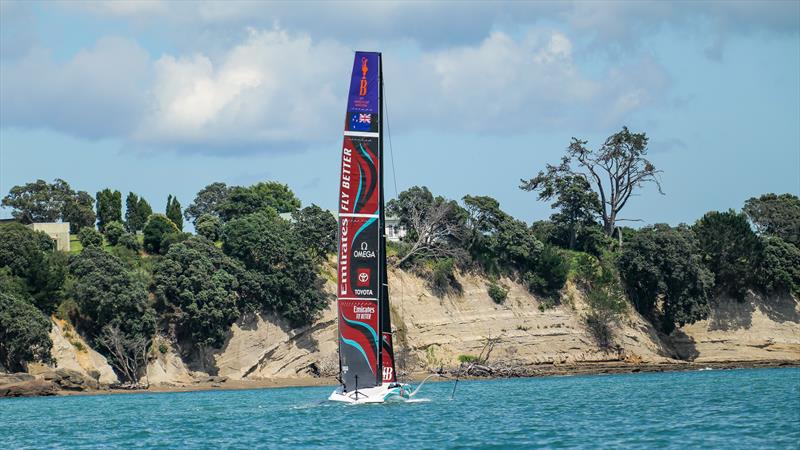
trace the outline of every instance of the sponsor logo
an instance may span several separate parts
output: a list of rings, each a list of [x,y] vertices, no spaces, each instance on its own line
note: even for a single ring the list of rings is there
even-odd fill
[[[375,312],[375,307],[368,306],[366,307],[357,306],[353,308],[354,313],[355,311],[356,320],[372,320],[372,316]]]
[[[349,218],[342,218],[340,232],[340,255],[339,260],[340,280],[340,295],[346,295],[348,291],[349,260],[348,256],[349,244],[348,246],[349,224]]]
[[[371,273],[371,268],[357,268],[357,280],[356,285],[360,287],[369,287],[370,283]]]
[[[357,258],[376,258],[376,251],[368,249],[368,244],[365,240],[361,245],[361,248],[353,251],[353,256]]]
[[[383,367],[383,381],[392,381],[393,379],[393,368],[391,367]]]
[[[366,57],[362,57],[362,65],[361,69],[362,73],[362,77],[360,82],[359,95],[363,97],[367,94],[368,83],[366,76],[368,69],[367,63],[368,59]]]

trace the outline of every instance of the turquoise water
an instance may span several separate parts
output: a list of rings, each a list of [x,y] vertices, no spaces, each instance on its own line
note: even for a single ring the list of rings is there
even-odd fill
[[[419,395],[429,400],[418,403],[352,406],[323,402],[332,388],[296,388],[206,392],[89,396],[0,400],[0,448],[119,448],[142,447],[177,448],[276,448],[295,447],[346,448],[366,448],[524,448],[537,447],[799,448],[800,444],[800,368],[566,377],[459,382],[455,400],[449,400],[453,385],[449,382],[427,383]]]

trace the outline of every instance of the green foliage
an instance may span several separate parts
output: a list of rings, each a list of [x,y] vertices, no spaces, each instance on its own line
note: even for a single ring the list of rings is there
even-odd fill
[[[160,214],[152,214],[148,220],[143,231],[143,246],[145,251],[151,254],[158,254],[162,253],[161,246],[164,237],[169,234],[176,234],[180,232],[177,226],[169,219],[165,216]]]
[[[528,272],[523,275],[523,280],[531,292],[547,297],[557,297],[559,292],[566,282],[569,271],[569,261],[562,256],[553,246],[544,246],[532,271]]]
[[[198,192],[193,202],[184,210],[184,217],[188,220],[192,220],[196,228],[200,218],[205,215],[218,216],[219,209],[222,203],[227,199],[230,189],[225,183],[216,182],[206,186]]]
[[[143,229],[148,219],[152,213],[152,209],[148,202],[142,197],[138,197],[136,193],[130,192],[126,199],[125,226],[126,230],[134,234]]]
[[[322,288],[323,280],[318,274],[315,260],[299,241],[289,223],[281,219],[274,210],[269,209],[228,222],[223,228],[223,249],[226,254],[236,258],[243,262],[247,270],[244,277],[244,297],[246,306],[250,309],[270,309],[279,313],[289,320],[292,325],[296,326],[309,324],[327,304],[327,298]]]
[[[118,240],[117,245],[131,250],[137,252],[141,250],[142,246],[138,239],[136,235],[126,232],[121,235]]]
[[[124,225],[120,222],[115,221],[107,224],[105,228],[104,234],[109,244],[114,246],[118,244],[121,237],[125,232]]]
[[[796,195],[788,194],[777,195],[769,192],[757,198],[753,197],[746,201],[743,211],[756,227],[759,233],[778,237],[795,246],[800,246],[800,199]]]
[[[169,250],[170,247],[174,244],[182,242],[193,236],[189,233],[175,232],[177,233],[168,233],[163,235],[161,243],[159,249],[160,254],[166,254]]]
[[[735,298],[743,299],[749,286],[756,284],[753,277],[762,249],[761,241],[752,230],[745,215],[731,210],[725,212],[707,212],[692,228],[697,238],[699,253],[703,261],[715,276],[715,285],[722,291],[726,292]]]
[[[327,254],[336,253],[337,245],[337,222],[335,217],[329,212],[314,204],[293,213],[294,222],[292,226],[295,234],[301,241],[313,254],[323,260]]]
[[[98,229],[102,232],[104,231],[107,224],[114,221],[121,222],[122,220],[122,214],[121,193],[118,191],[112,191],[107,188],[96,193],[97,205],[96,203],[97,212]]]
[[[262,182],[249,187],[234,187],[230,189],[226,198],[219,206],[217,212],[223,221],[228,221],[268,209],[271,209],[279,213],[292,212],[298,209],[302,203],[286,185],[275,182]]]
[[[227,256],[210,242],[204,238],[192,237],[183,242],[172,245],[166,255],[154,267],[154,286],[157,299],[163,307],[174,309],[169,314],[181,335],[190,338],[195,345],[219,347],[224,344],[226,334],[232,324],[239,316],[239,305],[242,292],[240,281],[244,272],[244,267],[237,261]]]
[[[196,219],[195,225],[195,229],[198,235],[202,236],[213,242],[219,241],[221,239],[222,231],[222,222],[217,216],[209,214],[205,214]]]
[[[179,202],[176,197],[169,194],[166,207],[166,214],[167,218],[171,220],[175,224],[179,231],[182,231],[183,227],[183,216],[181,212],[181,206]]]
[[[40,180],[20,186],[13,186],[8,195],[2,199],[2,206],[12,208],[12,216],[23,223],[44,222],[55,222],[59,220],[70,223],[71,232],[76,233],[84,226],[94,225],[95,216],[92,210],[94,201],[89,194],[83,191],[74,192],[68,183],[61,179],[55,179],[52,184]]]
[[[461,286],[455,278],[455,263],[453,259],[449,258],[444,258],[431,261],[429,264],[430,268],[428,275],[428,283],[431,290],[436,296],[441,297],[452,293],[461,294]]]
[[[508,292],[508,288],[501,284],[493,281],[492,281],[487,284],[487,288],[488,294],[492,299],[495,303],[500,304],[504,303],[507,298]]]
[[[463,354],[458,356],[458,361],[461,363],[475,363],[479,362],[479,357],[478,357],[474,355]]]
[[[24,281],[26,291],[33,299],[33,303],[47,314],[51,313],[61,297],[61,290],[66,274],[66,256],[60,252],[53,252],[53,241],[44,233],[34,231],[18,222],[0,226],[0,269],[6,268],[7,276],[17,277]]]
[[[51,324],[48,318],[39,310],[27,301],[4,291],[0,291],[0,362],[4,367],[12,372],[24,371],[28,362],[35,362],[52,363],[51,352],[52,342],[49,336]]]
[[[763,251],[756,270],[754,278],[761,284],[761,288],[769,294],[787,292],[800,294],[800,249],[794,245],[785,241],[778,236],[765,238],[764,242]]]
[[[575,259],[576,265],[575,275],[578,285],[585,290],[588,307],[588,313],[584,316],[584,320],[590,332],[599,346],[603,348],[610,348],[614,339],[614,329],[622,315],[626,312],[628,305],[617,273],[613,256],[609,254],[605,254],[599,259],[584,254]]]
[[[693,231],[686,227],[671,228],[667,225],[656,225],[641,229],[624,247],[618,259],[618,267],[628,295],[639,312],[666,333],[670,333],[676,326],[680,326],[707,318],[709,311],[709,300],[714,283],[714,276],[704,265],[698,251],[698,245]]]
[[[84,249],[92,247],[101,248],[103,244],[103,235],[99,232],[93,228],[84,227],[79,233],[78,236],[79,241]]]

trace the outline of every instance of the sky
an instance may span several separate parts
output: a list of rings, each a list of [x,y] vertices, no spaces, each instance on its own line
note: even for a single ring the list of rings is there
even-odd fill
[[[800,194],[800,1],[656,2],[642,1],[472,2],[132,1],[0,1],[0,194],[5,195],[12,186],[40,179],[64,178],[75,188],[93,193],[107,187],[144,196],[156,211],[163,211],[170,193],[188,207],[197,191],[216,180],[239,186],[272,179],[289,185],[304,203],[336,208],[343,119],[354,50],[383,52],[388,127],[386,141],[386,198],[415,185],[427,185],[435,194],[458,200],[465,195],[489,195],[499,200],[503,209],[526,222],[548,218],[551,207],[517,186],[560,158],[573,136],[595,148],[624,126],[649,136],[649,159],[662,173],[663,196],[651,185],[630,200],[621,216],[644,223],[692,223],[708,210],[740,209],[746,199],[768,192]],[[10,217],[10,209],[0,209],[0,217]]]

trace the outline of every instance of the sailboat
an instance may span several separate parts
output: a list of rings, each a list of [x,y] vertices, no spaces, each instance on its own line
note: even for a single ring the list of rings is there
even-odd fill
[[[393,351],[385,250],[386,246],[383,177],[383,82],[381,53],[356,51],[351,79],[344,130],[344,143],[342,148],[339,199],[337,310],[338,314],[339,375],[340,386],[330,395],[329,400],[350,403],[378,403],[408,400],[412,394],[409,384],[398,384]]]

